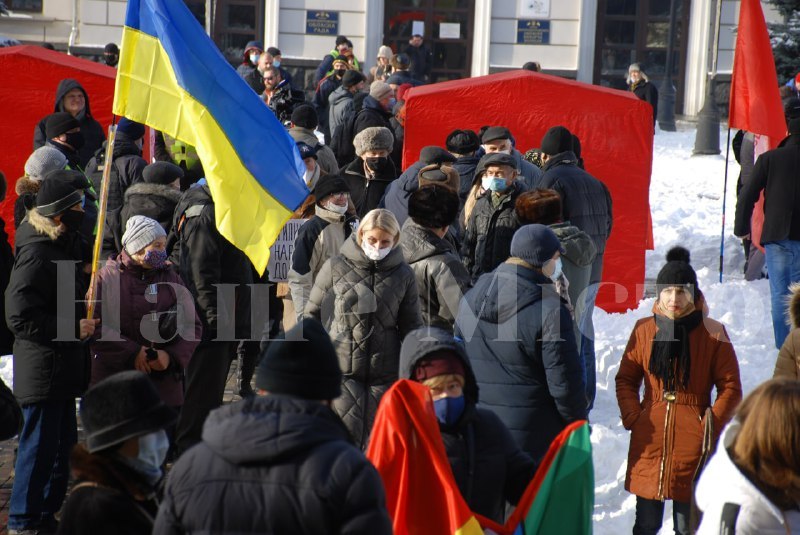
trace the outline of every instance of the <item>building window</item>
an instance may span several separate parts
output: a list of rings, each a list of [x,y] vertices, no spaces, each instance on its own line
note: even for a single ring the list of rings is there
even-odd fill
[[[5,0],[7,7],[12,11],[19,11],[41,13],[42,9],[43,0]]]

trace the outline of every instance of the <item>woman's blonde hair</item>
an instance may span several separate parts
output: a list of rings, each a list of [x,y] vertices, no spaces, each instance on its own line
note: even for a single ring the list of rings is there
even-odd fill
[[[375,229],[379,229],[393,235],[395,245],[400,235],[400,227],[399,223],[394,215],[391,211],[384,209],[373,209],[364,216],[359,225],[357,236],[357,242],[360,246],[362,242],[363,233]]]
[[[772,500],[784,510],[787,505],[800,503],[800,455],[796,452],[800,441],[800,381],[787,379],[772,379],[762,384],[747,396],[738,409],[737,416],[741,423],[741,428],[732,446],[732,456],[735,463]]]

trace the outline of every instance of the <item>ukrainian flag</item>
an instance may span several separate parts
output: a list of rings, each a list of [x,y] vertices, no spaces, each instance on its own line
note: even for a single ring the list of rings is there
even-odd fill
[[[292,213],[309,194],[302,177],[304,166],[294,142],[273,114],[227,62],[182,1],[176,0],[129,0],[123,34],[113,107],[114,113],[148,125],[196,147],[215,205],[217,228],[231,243],[246,253],[261,274],[265,270],[269,256],[269,248]]]

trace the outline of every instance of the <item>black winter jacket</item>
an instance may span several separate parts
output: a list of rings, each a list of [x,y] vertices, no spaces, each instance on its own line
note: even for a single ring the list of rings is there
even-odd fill
[[[113,163],[110,179],[107,206],[108,211],[116,210],[122,206],[124,193],[131,186],[142,181],[142,173],[147,163],[141,156],[141,150],[123,134],[119,134],[114,144]],[[85,174],[92,182],[95,192],[101,192],[102,176],[105,158],[106,142],[102,146],[88,164],[85,170]]]
[[[253,283],[251,263],[245,254],[220,234],[215,224],[215,209],[208,186],[195,186],[184,192],[176,207],[168,240],[168,249],[171,245],[171,259],[179,268],[180,275],[195,299],[197,311],[203,323],[203,341],[215,340],[219,329],[221,338],[231,339],[234,334],[237,339],[250,339],[250,289],[247,285]],[[233,294],[220,293],[227,298],[218,301],[218,285],[236,285]]]
[[[649,103],[653,109],[653,115],[654,125],[657,119],[658,103],[659,98],[657,89],[651,82],[642,80],[642,81],[632,88],[633,93],[641,100]]]
[[[204,425],[202,442],[185,453],[175,464],[170,474],[153,533],[159,535],[191,533],[244,534],[392,534],[392,528],[385,506],[384,490],[379,475],[363,454],[350,443],[347,430],[337,416],[327,407],[318,402],[276,395],[247,399],[212,411]]]
[[[424,324],[442,328],[448,331],[452,331],[460,300],[469,288],[471,281],[470,276],[452,245],[447,241],[409,219],[402,227],[400,242],[405,259],[414,272],[419,293],[422,316]]]
[[[121,240],[125,230],[128,219],[134,215],[142,215],[158,221],[168,235],[171,230],[175,209],[181,197],[181,192],[168,185],[146,183],[142,182],[132,186],[125,191],[123,205],[115,210],[108,212],[107,223],[104,230],[102,256],[104,260],[122,251]]]
[[[597,248],[597,256],[593,262],[591,283],[600,283],[602,272],[602,264],[607,240],[610,235],[613,224],[611,195],[605,184],[577,166],[577,158],[573,152],[567,151],[550,158],[543,168],[545,172],[540,184],[541,188],[555,189],[562,198],[562,218],[591,236]]]
[[[363,218],[366,213],[373,209],[378,207],[389,185],[397,178],[396,169],[390,158],[387,158],[385,165],[371,179],[367,179],[364,169],[364,161],[361,157],[357,158],[341,170],[341,175],[349,186],[351,198],[359,218]]]
[[[0,290],[4,293],[9,283],[11,274],[15,260],[5,227],[5,221],[0,217]],[[5,355],[12,354],[13,348],[14,337],[4,320],[0,324],[0,354]],[[0,304],[2,315],[0,317],[5,318],[5,304],[3,300]]]
[[[356,135],[365,129],[371,127],[384,127],[393,132],[390,120],[392,116],[391,112],[385,110],[380,103],[370,96],[364,98],[362,108],[358,113],[355,122],[353,134]]]
[[[56,92],[54,109],[52,113],[64,111],[62,100],[67,93],[73,89],[80,89],[85,94],[85,107],[83,113],[77,117],[84,140],[84,145],[78,152],[78,164],[80,169],[84,169],[96,151],[106,139],[104,129],[92,116],[89,96],[79,82],[73,79],[64,79],[59,82]],[[43,146],[47,141],[45,129],[46,116],[37,125],[34,132],[33,150]]]
[[[33,208],[16,232],[16,256],[8,287],[5,294],[5,315],[7,324],[15,338],[13,350],[14,394],[22,405],[49,400],[68,400],[80,396],[88,385],[89,375],[89,353],[87,344],[78,340],[79,320],[86,317],[85,302],[86,287],[80,261],[82,251],[79,237],[71,232],[66,233],[53,220],[40,215]],[[59,293],[61,299],[73,300],[73,307],[59,310]],[[61,316],[66,309],[71,313],[71,317]]]
[[[767,243],[782,240],[800,241],[800,190],[797,186],[798,163],[800,162],[800,135],[791,135],[785,141],[782,147],[766,152],[757,159],[750,180],[744,183],[738,197],[734,233],[738,236],[743,236],[751,232],[751,219],[754,207],[762,190],[764,191],[764,222],[760,242]]]
[[[515,505],[534,476],[537,464],[515,443],[508,429],[493,411],[476,407],[479,401],[477,382],[463,346],[439,330],[420,329],[411,333],[404,341],[401,354],[400,378],[412,379],[412,374],[419,360],[435,351],[448,350],[458,355],[464,365],[465,375],[464,395],[466,403],[465,411],[455,425],[439,424],[449,461],[459,489],[471,510],[499,523],[503,522],[506,502]]]
[[[365,448],[380,398],[398,377],[398,362],[401,342],[407,333],[422,325],[414,273],[404,260],[401,248],[397,246],[382,260],[375,262],[366,257],[354,234],[342,246],[339,255],[328,260],[318,274],[305,309],[305,315],[317,318],[327,326],[337,352],[343,375],[342,396],[334,401],[334,409],[342,418],[359,447]]]
[[[510,248],[513,235],[520,226],[520,222],[515,211],[516,199],[526,190],[524,184],[518,180],[513,183],[511,192],[506,195],[499,206],[495,208],[492,203],[492,193],[490,192],[478,199],[467,223],[462,246],[462,256],[464,264],[471,276],[473,283],[481,275],[492,271],[510,256]]]
[[[482,407],[493,410],[508,427],[521,449],[538,461],[546,452],[552,440],[569,422],[587,418],[587,404],[583,363],[578,353],[570,313],[549,279],[533,269],[507,261],[491,273],[483,275],[462,301],[456,324],[456,335],[463,339],[482,394]]]

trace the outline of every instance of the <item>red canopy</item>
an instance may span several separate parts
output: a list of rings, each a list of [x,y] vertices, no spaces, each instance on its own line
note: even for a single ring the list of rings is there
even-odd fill
[[[642,296],[645,271],[645,250],[653,248],[649,201],[649,192],[653,150],[653,119],[651,106],[630,93],[522,70],[418,87],[407,92],[404,155],[404,168],[418,160],[420,150],[427,145],[444,146],[447,134],[455,129],[479,129],[484,125],[508,127],[515,138],[517,149],[523,152],[539,145],[544,134],[552,126],[563,125],[580,138],[586,170],[607,185],[613,198],[614,226],[605,252],[603,282],[597,304],[610,313],[635,308]]]
[[[13,207],[16,196],[14,189],[16,180],[23,175],[25,162],[33,150],[34,129],[41,119],[54,111],[56,89],[61,79],[75,78],[84,88],[89,96],[92,115],[106,130],[111,121],[111,107],[113,98],[116,70],[110,67],[37,46],[16,46],[0,49],[0,100],[3,104],[3,118],[0,122],[0,138],[5,143],[0,153],[0,168],[6,175],[8,182],[8,191],[5,202],[0,203],[0,216],[4,219],[13,244]]]

